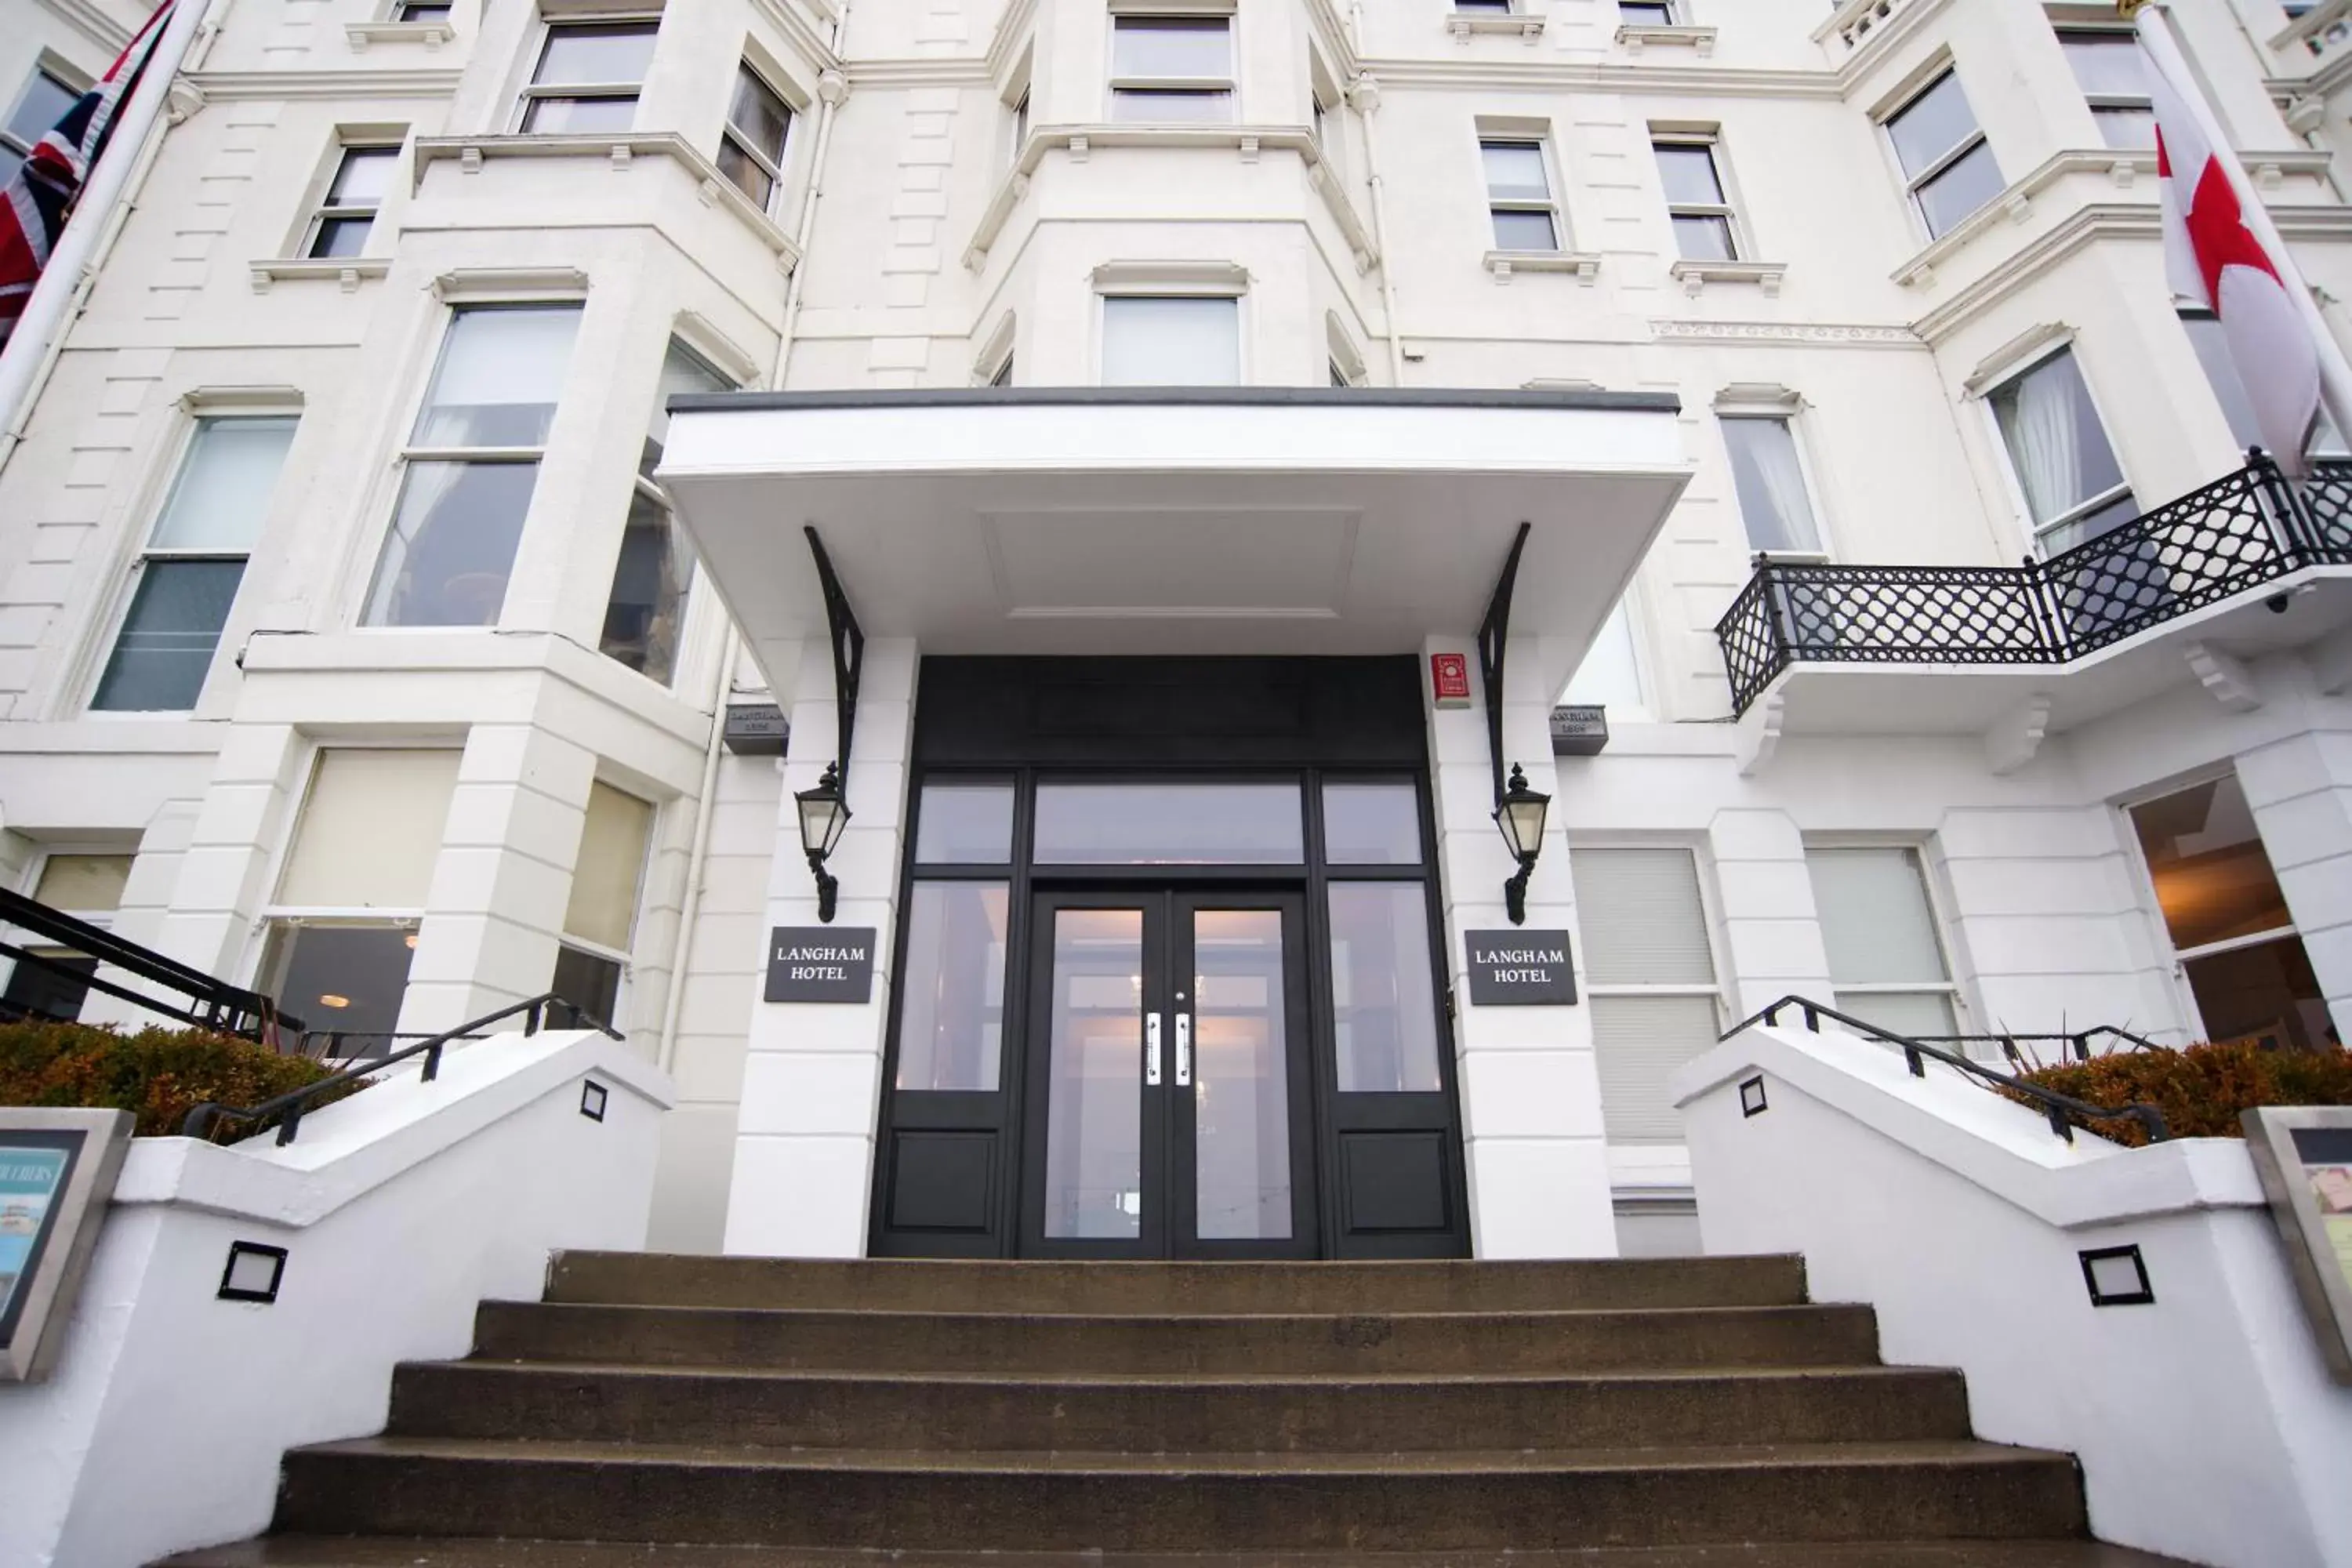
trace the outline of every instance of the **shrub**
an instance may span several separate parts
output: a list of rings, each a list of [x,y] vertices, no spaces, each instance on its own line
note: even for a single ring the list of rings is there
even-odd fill
[[[248,1107],[329,1077],[334,1069],[310,1058],[283,1055],[245,1040],[196,1029],[152,1026],[126,1034],[110,1027],[68,1022],[27,1020],[0,1026],[0,1105],[112,1108],[134,1112],[138,1135],[177,1135],[186,1112],[201,1102]],[[259,1125],[241,1121],[214,1128],[214,1142],[231,1142],[252,1135]],[[357,1083],[326,1092],[305,1110],[357,1091]]]
[[[2122,1052],[2024,1071],[2018,1076],[2051,1090],[2105,1108],[2143,1102],[2160,1109],[2172,1136],[2241,1137],[2240,1112],[2248,1108],[2279,1105],[2352,1105],[2352,1053],[2339,1047],[2310,1052],[2263,1048],[2250,1041],[2194,1045],[2182,1049]],[[2095,1121],[2091,1130],[2117,1142],[2137,1146],[2147,1142],[2143,1128],[2130,1121]]]

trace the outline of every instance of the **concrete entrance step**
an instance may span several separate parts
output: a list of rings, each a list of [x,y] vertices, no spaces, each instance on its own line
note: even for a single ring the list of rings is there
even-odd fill
[[[1170,1316],[938,1310],[918,1310],[486,1302],[477,1311],[476,1354],[480,1359],[745,1368],[875,1368],[908,1372],[987,1369],[999,1373],[1406,1373],[1598,1371],[1632,1368],[1861,1365],[1877,1362],[1875,1318],[1867,1306],[1786,1304],[1564,1310],[1448,1312],[1363,1310],[1343,1315],[1293,1311]]]
[[[1704,1444],[1734,1434],[1742,1444],[1905,1441],[1969,1436],[1966,1388],[1954,1372],[1862,1366],[1588,1374],[1493,1373],[1287,1376],[1191,1373],[1062,1375],[692,1369],[474,1361],[403,1365],[394,1373],[389,1435],[817,1448],[1115,1451],[1146,1442],[1154,1451],[1206,1454],[1605,1447]]]
[[[1262,1552],[1549,1550],[1601,1545],[2061,1538],[2081,1535],[2085,1522],[2072,1459],[2061,1454],[1961,1441],[1489,1452],[1187,1454],[795,1450],[709,1447],[383,1437],[314,1446],[288,1455],[277,1527],[294,1534],[435,1534],[952,1552],[980,1542],[1000,1552],[1206,1552],[1239,1541]]]
[[[1806,1300],[1801,1259],[1779,1256],[1538,1261],[1219,1263],[862,1260],[824,1261],[574,1251],[559,1254],[551,1268],[547,1300],[637,1305],[1150,1316],[1155,1319],[1196,1314],[1522,1311],[1797,1304]]]

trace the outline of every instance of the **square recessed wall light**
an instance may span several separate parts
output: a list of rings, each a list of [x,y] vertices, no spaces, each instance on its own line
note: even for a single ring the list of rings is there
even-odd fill
[[[238,1240],[231,1244],[217,1296],[219,1300],[267,1303],[274,1302],[278,1297],[289,1252],[286,1248]]]
[[[1738,1088],[1744,1118],[1751,1118],[1764,1112],[1768,1108],[1764,1079],[1759,1074],[1742,1081]]]
[[[2078,1254],[2092,1303],[2096,1307],[2154,1304],[2153,1288],[2137,1245],[2115,1247],[2084,1250]]]
[[[580,1110],[581,1114],[599,1123],[604,1120],[609,1093],[605,1087],[592,1080],[583,1082]]]

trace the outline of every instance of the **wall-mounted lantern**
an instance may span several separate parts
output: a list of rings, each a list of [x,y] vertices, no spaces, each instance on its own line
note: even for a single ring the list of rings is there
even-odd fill
[[[1507,912],[1513,924],[1525,924],[1525,895],[1531,872],[1538,856],[1550,796],[1529,788],[1520,764],[1513,763],[1507,789],[1492,815],[1518,866],[1516,873],[1505,885]]]
[[[834,920],[836,906],[837,880],[824,868],[851,815],[844,801],[837,763],[828,763],[816,786],[795,793],[802,844],[817,887],[819,920],[828,924]]]

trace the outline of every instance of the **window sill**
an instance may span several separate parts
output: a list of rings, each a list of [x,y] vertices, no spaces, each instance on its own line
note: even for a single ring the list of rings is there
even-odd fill
[[[267,292],[275,282],[334,279],[345,293],[356,292],[362,279],[383,279],[388,273],[392,263],[389,258],[272,258],[255,260],[249,264],[252,289],[256,293]]]
[[[1516,272],[1573,273],[1580,282],[1589,286],[1595,281],[1601,260],[1600,253],[1490,250],[1485,254],[1482,263],[1498,283],[1508,283]]]
[[[418,137],[415,144],[415,182],[420,188],[432,163],[454,161],[465,174],[478,174],[488,161],[503,158],[604,158],[616,173],[626,173],[638,156],[666,158],[677,162],[696,181],[702,202],[730,210],[776,255],[778,269],[789,274],[801,259],[798,247],[770,215],[745,196],[700,150],[676,132],[630,132],[617,135],[509,133],[481,136]]]
[[[352,53],[365,53],[372,45],[421,44],[427,51],[436,50],[455,38],[455,31],[448,23],[433,21],[415,22],[386,21],[348,24],[345,29],[348,47]]]
[[[1753,284],[1768,298],[1778,298],[1787,268],[1786,263],[1759,261],[1681,259],[1673,263],[1669,271],[1681,284],[1685,294],[1696,298],[1709,282]]]
[[[1446,17],[1446,29],[1458,44],[1466,45],[1473,36],[1496,36],[1518,37],[1527,44],[1533,45],[1545,30],[1545,20],[1542,16],[1525,14],[1498,15],[1483,13],[1455,13]]]
[[[1718,34],[1717,27],[1699,26],[1648,26],[1629,24],[1621,26],[1616,32],[1614,40],[1630,53],[1640,54],[1649,46],[1692,48],[1700,58],[1711,58]]]
[[[2154,209],[2155,151],[2100,148],[2060,152],[2034,168],[1914,255],[1890,275],[1900,287],[1925,289],[1934,287],[1936,269],[1980,235],[2002,222],[2024,223],[2032,215],[2033,198],[2066,175],[2104,173],[2118,190],[2134,190],[2147,176],[2147,205]],[[2332,155],[2305,148],[2269,152],[2242,152],[2238,155],[2258,190],[2266,193],[2278,189],[2288,174],[2324,181]]]
[[[980,271],[1049,150],[1065,149],[1072,162],[1085,162],[1096,148],[1233,149],[1244,163],[1256,163],[1265,150],[1296,153],[1305,163],[1308,180],[1340,228],[1360,275],[1366,275],[1380,262],[1369,230],[1349,202],[1310,131],[1304,127],[1274,125],[1161,125],[1107,123],[1045,126],[1034,129],[983,212],[963,255],[963,265],[972,272]]]

